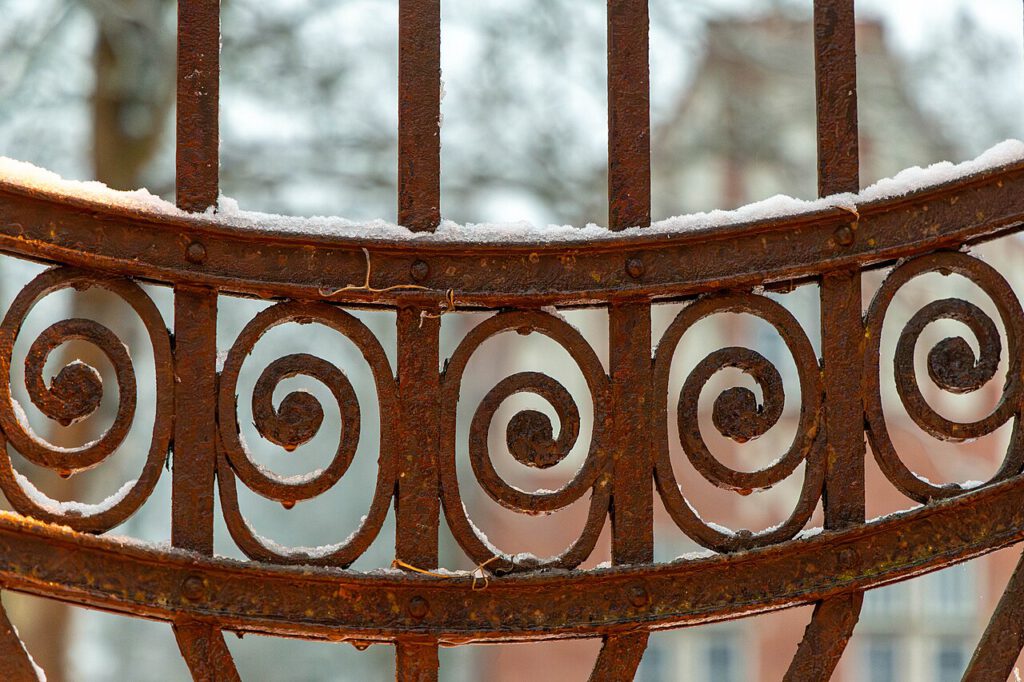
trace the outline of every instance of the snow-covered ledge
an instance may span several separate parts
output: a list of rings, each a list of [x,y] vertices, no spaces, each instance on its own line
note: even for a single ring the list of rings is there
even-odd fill
[[[216,208],[199,215],[212,223],[229,227],[308,236],[359,239],[414,240],[418,242],[527,243],[592,241],[642,235],[647,236],[666,235],[803,215],[834,208],[856,211],[861,204],[897,198],[1001,167],[1024,161],[1024,142],[1011,138],[992,147],[974,159],[956,164],[945,161],[923,168],[915,166],[904,170],[892,177],[880,180],[858,193],[843,193],[815,200],[803,200],[784,195],[778,195],[732,210],[719,210],[676,216],[655,222],[651,226],[615,232],[594,224],[578,227],[567,225],[535,225],[526,221],[460,224],[445,219],[434,233],[413,232],[399,225],[382,220],[356,221],[334,216],[298,217],[244,211],[234,199],[222,195]],[[131,191],[116,191],[96,181],[83,182],[65,179],[53,172],[21,161],[0,156],[0,181],[59,197],[93,202],[127,210],[179,218],[195,217],[143,188]]]
[[[0,159],[0,250],[19,256],[85,268],[93,272],[163,283],[211,286],[225,293],[389,307],[417,297],[442,307],[484,308],[603,305],[626,296],[652,300],[677,299],[711,291],[768,286],[790,287],[837,269],[865,269],[943,249],[955,249],[1020,231],[1024,225],[1024,143],[1009,139],[969,162],[908,169],[859,192],[810,201],[778,196],[737,209],[681,216],[615,233],[599,226],[534,226],[528,223],[470,224],[442,223],[435,233],[415,233],[385,221],[356,222],[342,218],[300,218],[245,212],[227,197],[207,213],[187,213],[146,191],[115,192],[98,183],[67,181],[52,173],[20,162]]]

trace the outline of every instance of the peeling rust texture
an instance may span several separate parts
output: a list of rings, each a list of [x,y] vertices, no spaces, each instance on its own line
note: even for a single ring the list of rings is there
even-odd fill
[[[396,574],[363,574],[326,567],[293,567],[198,557],[193,553],[125,544],[26,519],[10,512],[0,513],[0,580],[10,588],[122,613],[169,621],[185,618],[213,621],[231,630],[324,639],[353,639],[384,642],[433,636],[445,643],[569,638],[625,633],[640,627],[661,628],[714,622],[806,604],[853,591],[868,589],[952,565],[1024,540],[1024,478],[1017,477],[881,521],[779,545],[696,560],[571,572],[524,571],[508,577],[493,576],[484,590],[470,577],[439,577]],[[418,596],[428,608],[392,610],[393,604],[410,605]],[[638,583],[645,588],[647,599],[636,599]]]
[[[860,270],[853,269],[823,273],[820,282],[822,361],[824,400],[825,480],[822,495],[825,528],[838,530],[862,523],[865,517],[865,438],[860,428],[852,427],[862,421],[864,399],[863,362],[865,346]],[[814,0],[814,33],[819,196],[859,191],[859,136],[857,116],[857,81],[854,0]],[[863,602],[863,593],[854,592],[818,602],[787,673],[786,680],[830,679],[857,624]],[[859,220],[837,230],[837,243],[847,249],[858,240]]]
[[[651,217],[651,199],[649,25],[648,0],[608,0],[607,8],[608,80],[608,155],[609,227],[614,230],[650,225]]]
[[[220,632],[210,624],[191,621],[184,621],[173,624],[173,630],[183,658],[188,666],[195,682],[240,682],[240,677],[235,667],[234,662]]]
[[[439,483],[437,462],[440,397],[438,372],[440,319],[433,310],[414,305],[408,305],[399,309],[397,318],[400,355],[398,359],[399,391],[402,413],[399,438],[405,446],[399,451],[395,497],[396,532],[395,557],[406,564],[424,570],[434,570],[438,564],[438,532],[440,517]],[[429,682],[438,680],[439,661],[437,640],[431,638],[424,641],[398,642],[396,649],[396,667],[398,679],[420,682]],[[406,604],[406,609],[418,614],[420,609],[430,609],[430,603],[417,601]]]
[[[399,53],[398,216],[398,223],[416,231],[432,231],[440,223],[440,182],[441,4],[440,0],[399,0]]]
[[[0,250],[33,259],[77,265],[96,271],[159,282],[211,285],[222,291],[264,298],[330,299],[333,303],[394,308],[404,291],[379,291],[411,282],[410,269],[418,260],[429,264],[429,276],[420,283],[437,304],[445,303],[448,291],[454,291],[460,308],[561,305],[606,305],[610,300],[633,297],[649,300],[679,299],[706,292],[764,286],[789,289],[796,282],[818,278],[826,272],[879,266],[946,248],[952,249],[1010,234],[1024,222],[1024,165],[1023,161],[947,185],[861,206],[855,241],[847,247],[837,242],[836,231],[851,224],[851,213],[839,209],[704,230],[667,234],[641,234],[581,243],[491,244],[422,241],[356,240],[339,237],[289,234],[221,226],[202,216],[180,218],[129,211],[80,200],[72,200],[0,181]],[[366,279],[366,248],[371,255],[374,291],[355,290],[325,295]],[[206,257],[201,266],[187,259],[187,245],[196,239],[204,245]],[[638,259],[645,268],[639,280],[630,275],[626,266],[629,259]]]
[[[1019,562],[991,619],[979,643],[963,677],[964,682],[982,682],[1009,679],[1024,645],[1024,558]]]
[[[30,658],[16,631],[8,619],[5,608],[0,603],[0,669],[3,673],[4,678],[13,682],[38,682],[39,678]]]
[[[1024,162],[941,185],[858,207],[673,234],[640,230],[591,242],[492,244],[349,238],[234,229],[205,216],[175,217],[115,208],[0,181],[0,250],[53,265],[18,292],[0,324],[0,486],[14,512],[0,512],[0,586],[171,625],[191,674],[198,680],[238,680],[222,631],[394,645],[398,680],[438,680],[440,645],[587,637],[604,639],[591,680],[633,679],[653,630],[708,624],[806,604],[816,607],[785,679],[828,679],[856,628],[864,591],[939,569],[1024,541],[1023,308],[1002,272],[963,251],[963,246],[1019,232],[1024,222]],[[440,221],[440,1],[399,0],[398,221],[416,231],[432,231]],[[608,223],[614,231],[650,225],[649,20],[646,0],[608,0]],[[179,0],[177,204],[196,213],[216,203],[218,188],[219,1]],[[814,22],[820,193],[830,194],[859,188],[854,0],[816,0]],[[777,366],[744,342],[711,350],[684,378],[678,396],[670,396],[670,379],[686,333],[704,319],[733,313],[755,316],[777,331],[796,368],[799,410],[794,441],[772,464],[755,471],[736,470],[716,457],[704,433],[710,427],[738,444],[756,439],[781,421],[788,388]],[[246,491],[288,507],[328,492],[346,475],[367,428],[379,446],[369,508],[353,534],[319,550],[283,547],[260,538],[243,514],[238,498]],[[66,476],[104,465],[128,437],[140,393],[155,397],[155,415],[141,475],[107,507],[53,507],[23,490],[7,445],[35,464]],[[1013,425],[997,472],[981,485],[933,484],[913,474],[890,434],[881,396],[893,388],[914,426],[934,438],[961,443]],[[18,345],[26,319],[43,298],[63,290],[92,288],[114,295],[140,320],[155,367],[151,385],[139,385],[130,349],[105,325],[88,319],[62,319]],[[576,504],[586,512],[579,534],[559,555],[546,558],[505,552],[482,535],[463,500],[479,492],[511,513],[542,516]],[[726,531],[699,518],[672,463],[680,456],[710,485],[744,495],[803,477],[789,516],[771,529]],[[584,380],[579,392],[528,367],[498,381],[473,405],[462,388],[482,346],[496,337],[535,334],[562,348]],[[283,353],[262,369],[250,395],[238,395],[242,365],[270,329],[325,325],[351,342],[372,378],[376,405],[361,404],[348,370],[310,353]],[[972,659],[966,680],[1004,679],[1023,645],[1024,569],[1018,567]],[[254,463],[239,436],[238,400],[251,400],[254,427],[267,442],[290,452],[329,428],[341,428],[330,463],[310,476],[284,479]],[[90,417],[116,383],[117,412],[105,435],[76,449],[57,448],[28,431],[14,406],[13,363],[24,362],[25,393],[43,416],[62,425]],[[884,357],[880,341],[891,303],[906,284],[935,273],[960,275],[991,300],[989,308],[938,295],[915,311],[900,331],[893,358]],[[939,390],[962,396],[995,385],[1000,399],[975,422],[953,422],[930,407],[913,358],[925,327],[951,319],[969,331],[936,343],[927,353],[927,379]],[[123,523],[151,497],[171,455],[171,548],[129,543],[101,535]],[[553,468],[589,441],[577,471],[559,489],[526,491],[507,481],[495,465],[501,425],[510,461],[537,469]],[[865,523],[865,437],[887,480],[919,508]],[[706,558],[655,563],[655,506],[692,541],[713,552]],[[820,287],[821,329],[806,329],[785,306],[756,289],[792,287],[796,282]],[[249,321],[218,360],[217,312],[236,295],[274,300]],[[44,370],[53,351],[72,339],[92,344],[108,359],[116,379],[105,387],[94,367],[72,362],[47,379]],[[600,308],[609,314],[607,354],[547,306]],[[0,670],[10,679],[36,679],[29,657],[0,607]],[[379,535],[392,508],[396,518],[394,572],[349,571]],[[745,372],[761,393],[734,386],[713,397],[709,426],[698,411],[698,400],[720,370]],[[491,311],[443,356],[440,334],[445,315],[471,309]],[[299,390],[274,399],[281,383],[300,375],[324,385],[342,423],[331,425],[319,398]],[[437,552],[442,521],[474,575],[442,573]],[[213,557],[216,494],[230,538],[249,561]],[[174,335],[141,281],[174,287]],[[349,308],[390,310],[396,335],[381,338]],[[494,423],[505,400],[525,392],[551,408],[520,410],[503,425]],[[610,528],[612,566],[583,571],[605,529]],[[863,310],[862,272],[895,264]],[[653,304],[685,303],[660,336],[653,333]],[[825,510],[824,532],[801,538],[819,502]],[[893,386],[883,385],[881,368],[892,362]]]
[[[208,556],[213,555],[214,500],[217,436],[216,420],[217,292],[211,288],[178,281],[174,288],[174,425],[171,545]],[[179,208],[199,213],[216,204],[219,193],[220,0],[180,0],[178,4],[178,41],[176,139],[176,202]],[[212,622],[189,621],[173,625],[178,647],[195,681],[230,682],[240,679],[219,628]],[[178,249],[188,263],[201,267],[208,258],[202,238],[180,239]],[[190,579],[188,592],[197,600],[206,597],[201,578]]]
[[[219,153],[220,0],[178,0],[178,20],[176,146],[176,167],[178,207],[194,212],[202,212],[209,206],[215,205],[218,197]]]

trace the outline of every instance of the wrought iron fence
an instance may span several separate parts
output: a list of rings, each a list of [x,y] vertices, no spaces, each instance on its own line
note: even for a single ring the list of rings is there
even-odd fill
[[[1016,163],[893,199],[693,232],[629,234],[602,240],[499,243],[303,235],[232,228],[203,215],[178,217],[117,208],[0,182],[0,245],[6,253],[54,264],[20,292],[0,325],[0,422],[4,442],[35,464],[69,475],[101,464],[123,441],[134,419],[137,388],[133,362],[115,334],[97,322],[74,318],[53,324],[32,342],[25,363],[26,388],[33,404],[49,418],[66,424],[92,414],[105,391],[95,371],[82,364],[67,365],[47,385],[42,369],[53,349],[74,338],[96,345],[115,368],[120,399],[113,425],[101,439],[72,450],[53,447],[33,435],[12,400],[11,369],[15,342],[27,314],[43,297],[63,289],[102,288],[123,299],[143,322],[154,357],[156,415],[143,474],[110,503],[85,510],[47,506],[25,490],[4,447],[0,449],[0,488],[19,514],[0,514],[0,578],[4,587],[124,614],[169,622],[195,679],[237,679],[222,631],[395,644],[399,680],[437,679],[439,645],[580,637],[604,638],[591,679],[632,679],[653,630],[721,621],[799,605],[816,605],[786,679],[828,678],[855,628],[865,590],[970,559],[1024,540],[1024,450],[1020,442],[1023,312],[1004,276],[960,247],[1018,231],[1024,214],[1024,163]],[[263,369],[251,398],[256,427],[264,438],[289,450],[309,441],[320,429],[324,408],[308,394],[291,392],[275,407],[273,391],[286,378],[304,374],[323,383],[337,402],[343,425],[339,446],[325,470],[299,479],[283,479],[256,466],[238,434],[237,389],[242,361],[270,328],[314,323],[334,329],[358,347],[372,374],[378,400],[380,451],[372,501],[364,521],[349,539],[318,552],[287,550],[267,543],[249,527],[238,506],[238,486],[287,506],[325,493],[344,476],[360,439],[358,401],[344,369],[309,354],[287,354]],[[476,481],[491,499],[518,513],[549,513],[581,500],[590,504],[583,530],[565,552],[548,560],[524,560],[495,550],[476,528],[462,501],[456,473],[456,413],[467,364],[484,341],[506,332],[543,335],[566,349],[584,376],[594,413],[589,451],[580,470],[558,491],[524,492],[500,477],[491,460],[486,435],[499,404],[516,393],[534,393],[551,404],[560,422],[556,438],[549,418],[529,410],[512,417],[507,446],[519,463],[542,468],[561,462],[580,436],[579,406],[564,386],[540,372],[519,372],[498,383],[475,408],[467,449]],[[977,422],[959,423],[940,416],[921,396],[912,356],[924,326],[942,318],[963,322],[979,341],[978,357],[963,338],[944,339],[927,356],[930,380],[951,393],[973,392],[996,376],[1003,342],[994,320],[973,304],[952,297],[928,303],[901,330],[895,358],[896,390],[914,423],[935,438],[958,441],[978,437],[1012,422],[1013,434],[999,471],[983,486],[935,485],[913,474],[892,442],[882,408],[880,331],[895,292],[915,278],[933,272],[962,274],[992,299],[1005,332],[1009,362],[998,406]],[[703,318],[728,312],[756,315],[778,330],[796,364],[801,396],[797,437],[779,461],[755,472],[738,471],[714,458],[700,431],[696,399],[714,373],[736,367],[758,382],[763,405],[745,388],[719,394],[711,416],[719,433],[740,442],[762,434],[780,419],[784,397],[778,369],[757,351],[727,346],[708,355],[685,380],[676,415],[669,415],[669,372],[682,335]],[[399,0],[399,223],[429,232],[440,223],[440,0]],[[651,223],[647,0],[608,0],[609,225],[615,231]],[[197,214],[216,202],[218,191],[219,4],[217,0],[179,0],[176,201]],[[859,191],[854,0],[814,1],[820,194]],[[668,421],[676,418],[683,452],[709,483],[742,494],[776,485],[805,464],[800,497],[785,523],[763,532],[727,532],[702,520],[688,502],[671,465]],[[964,679],[1005,679],[1024,643],[1019,618],[1024,571],[1015,572]],[[171,549],[114,542],[102,536],[145,504],[173,450]],[[886,478],[921,507],[880,521],[865,522],[865,435]],[[820,358],[793,314],[758,290],[816,282],[821,298]],[[717,553],[708,558],[654,564],[653,514],[658,503],[689,538]],[[233,295],[276,300],[246,325],[218,370],[217,305]],[[590,343],[546,306],[604,308],[610,321],[607,369]],[[369,548],[393,505],[396,515],[395,559],[402,572],[361,573],[344,570]],[[440,370],[439,314],[453,309],[497,311],[467,334]],[[435,576],[441,517],[460,547],[485,576]],[[0,663],[7,679],[36,679],[23,645],[5,619],[0,624]],[[397,367],[368,327],[344,308],[393,309],[397,331]],[[214,496],[218,494],[230,535],[252,562],[241,563],[213,557]],[[174,287],[173,334],[139,281]],[[861,272],[897,262],[866,311],[862,310]],[[652,339],[651,306],[680,300],[686,304],[661,338]],[[613,567],[578,571],[610,522]],[[798,539],[819,500],[824,505],[825,532]]]

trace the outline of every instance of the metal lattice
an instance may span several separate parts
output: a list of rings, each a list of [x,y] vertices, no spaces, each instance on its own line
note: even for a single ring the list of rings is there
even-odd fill
[[[144,324],[155,362],[156,416],[143,474],[117,503],[93,514],[48,510],[21,489],[5,447],[0,449],[0,487],[19,514],[0,514],[0,578],[5,588],[172,624],[183,656],[196,679],[238,678],[221,631],[395,644],[400,680],[437,679],[439,645],[599,636],[605,641],[591,679],[632,679],[652,630],[713,622],[800,605],[816,605],[786,679],[827,679],[857,624],[864,591],[994,551],[1024,539],[1024,448],[1020,444],[1022,307],[1002,275],[960,247],[1018,231],[1024,218],[1024,165],[1018,163],[894,200],[688,233],[626,236],[603,241],[505,244],[363,240],[233,229],[199,217],[179,218],[113,208],[0,182],[0,245],[6,253],[54,264],[19,293],[0,326],[0,423],[4,441],[33,463],[68,474],[100,464],[122,443],[134,418],[135,376],[131,360],[114,334],[97,322],[69,318],[34,339],[25,362],[26,385],[33,404],[54,421],[71,422],[96,410],[104,390],[87,367],[69,364],[47,386],[42,369],[52,350],[71,338],[97,345],[115,368],[121,401],[112,427],[100,440],[70,454],[32,438],[12,408],[10,365],[18,332],[32,307],[58,289],[99,287],[124,300]],[[328,326],[353,341],[372,372],[379,404],[380,462],[368,515],[349,541],[318,557],[266,545],[249,527],[239,508],[237,486],[287,505],[323,494],[346,473],[359,433],[347,428],[332,462],[318,475],[297,482],[278,479],[255,466],[239,439],[236,408],[240,363],[270,328],[312,322]],[[466,364],[485,340],[509,331],[544,335],[564,348],[581,369],[595,410],[590,448],[584,466],[558,491],[527,493],[505,482],[490,463],[486,432],[499,404],[514,393],[532,392],[549,401],[561,422],[557,439],[539,413],[519,413],[510,426],[509,449],[520,462],[542,467],[560,461],[581,429],[578,409],[568,390],[547,375],[523,371],[500,382],[475,409],[468,450],[477,482],[490,497],[518,513],[547,513],[583,499],[590,507],[581,534],[561,555],[539,563],[494,553],[468,516],[457,481],[455,414]],[[890,301],[906,282],[931,272],[962,274],[991,298],[1007,336],[1009,364],[1000,400],[988,417],[966,424],[949,421],[929,407],[918,390],[913,349],[925,325],[942,318],[963,322],[978,339],[978,358],[962,339],[944,340],[929,354],[928,371],[939,387],[955,393],[976,391],[997,373],[1002,340],[991,317],[960,299],[939,299],[921,308],[901,332],[895,359],[897,391],[910,417],[931,436],[949,440],[976,438],[1011,422],[1015,431],[998,472],[980,488],[930,484],[912,473],[891,440],[882,410],[880,336]],[[745,371],[761,386],[764,406],[743,392],[724,392],[715,404],[715,427],[737,441],[756,437],[780,419],[783,398],[778,369],[759,353],[731,346],[710,353],[685,380],[677,415],[668,414],[669,370],[681,336],[699,320],[727,311],[756,315],[779,331],[797,367],[801,398],[797,438],[780,460],[759,472],[739,472],[714,459],[697,424],[697,396],[713,374],[727,366]],[[399,223],[428,232],[440,221],[440,0],[399,0]],[[613,230],[650,224],[650,152],[647,0],[608,0],[609,222]],[[179,0],[176,197],[181,208],[199,213],[218,199],[219,1]],[[854,0],[814,1],[820,194],[858,191],[859,184]],[[678,419],[682,450],[708,482],[741,493],[772,487],[805,464],[800,497],[785,523],[762,533],[726,533],[699,519],[683,495],[669,459],[669,416]],[[300,374],[329,387],[347,424],[358,420],[358,401],[343,370],[313,355],[293,353],[266,366],[252,396],[255,425],[269,441],[292,448],[316,434],[324,411],[310,396],[292,392],[276,408],[271,397],[280,381]],[[342,572],[375,540],[392,505],[396,513],[395,559],[407,566],[436,569],[441,517],[464,553],[489,573],[485,590],[470,577]],[[964,679],[1006,679],[1024,643],[1019,619],[1024,571],[1015,572]],[[102,535],[143,506],[160,477],[173,441],[172,550],[110,542]],[[885,477],[921,507],[880,521],[865,523],[865,433]],[[754,290],[816,281],[821,297],[821,357],[813,350],[809,334],[784,307]],[[654,498],[688,537],[718,554],[709,558],[654,564]],[[217,304],[238,295],[278,300],[245,326],[217,370]],[[590,343],[545,306],[606,308],[609,320],[608,370]],[[439,313],[453,307],[498,311],[466,335],[440,371]],[[393,309],[397,326],[397,368],[370,329],[344,307]],[[6,679],[34,679],[35,672],[5,616],[0,622],[0,663]],[[218,494],[231,537],[252,562],[213,558],[214,496]],[[174,287],[173,338],[155,304],[136,280]],[[865,312],[862,308],[861,271],[898,262]],[[651,306],[670,301],[687,303],[661,338],[652,339]],[[610,523],[613,567],[578,571]],[[822,500],[826,531],[810,539],[796,539]]]

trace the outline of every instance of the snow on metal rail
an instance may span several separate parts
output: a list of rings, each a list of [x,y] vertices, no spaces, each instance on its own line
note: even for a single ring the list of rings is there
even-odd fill
[[[440,219],[440,0],[399,0],[399,224],[248,214],[218,194],[219,1],[179,0],[177,205],[140,191],[124,193],[69,181],[19,162],[0,159],[0,250],[53,264],[18,293],[0,325],[0,425],[4,441],[32,463],[68,475],[101,465],[122,445],[135,418],[136,389],[155,397],[155,417],[142,474],[101,505],[56,503],[32,488],[0,447],[0,490],[19,514],[0,514],[0,579],[7,588],[172,623],[181,652],[196,679],[238,679],[222,630],[395,644],[399,680],[438,679],[438,646],[497,640],[603,637],[592,679],[632,679],[653,629],[694,625],[808,603],[817,605],[787,679],[828,678],[857,623],[864,590],[972,558],[1023,539],[1021,411],[1024,400],[1024,311],[1002,272],[965,252],[963,246],[1019,231],[1024,221],[1024,144],[1008,140],[971,162],[914,169],[860,190],[853,1],[814,1],[819,171],[819,200],[777,197],[751,206],[651,223],[647,0],[608,0],[609,226],[456,225]],[[240,512],[238,486],[287,507],[322,495],[345,477],[359,442],[359,400],[344,368],[305,352],[284,355],[263,368],[250,397],[255,426],[264,439],[289,451],[311,440],[323,427],[325,409],[313,395],[296,390],[273,402],[280,382],[301,375],[323,383],[341,414],[341,437],[327,467],[285,480],[255,464],[237,429],[240,365],[268,330],[316,323],[337,331],[357,347],[375,386],[379,450],[371,503],[354,533],[322,548],[287,547],[259,536]],[[588,514],[578,537],[556,557],[505,553],[479,530],[463,501],[456,460],[464,448],[455,424],[467,367],[481,345],[497,335],[541,334],[565,349],[584,379],[594,414],[587,455],[568,483],[557,489],[527,492],[507,482],[492,464],[490,428],[502,401],[524,391],[548,401],[559,422],[531,409],[514,414],[506,430],[508,451],[522,465],[546,469],[564,460],[582,435],[578,400],[552,376],[525,370],[501,380],[475,406],[467,444],[473,479],[492,500],[515,512],[543,515],[581,501]],[[71,362],[47,382],[43,370],[52,351],[71,339],[93,344],[113,365],[118,393],[117,416],[103,437],[75,448],[56,447],[31,432],[12,394],[15,345],[30,310],[49,295],[64,289],[103,289],[126,302],[144,326],[156,367],[151,385],[139,387],[131,356],[114,332],[95,320],[58,321],[32,340],[24,360],[26,391],[36,411],[65,425],[95,413],[106,389],[93,367]],[[759,471],[737,471],[714,457],[699,425],[698,396],[718,370],[739,368],[760,385],[761,399],[745,388],[728,388],[713,402],[712,423],[722,435],[741,443],[759,437],[779,421],[786,400],[778,367],[753,349],[725,346],[705,356],[685,379],[675,411],[669,409],[669,377],[681,338],[699,321],[726,312],[757,316],[778,331],[796,366],[800,390],[797,434],[782,456]],[[892,388],[916,425],[935,438],[959,442],[1014,425],[999,470],[983,483],[936,485],[908,469],[888,431],[881,393]],[[724,528],[699,517],[678,480],[670,453],[681,451],[708,483],[744,495],[802,474],[799,496],[785,522],[762,531]],[[898,334],[895,387],[882,386],[880,334],[893,298],[908,282],[930,273],[961,274],[988,296],[998,319],[961,298],[938,298],[918,310]],[[922,398],[913,354],[924,327],[941,319],[966,324],[979,350],[958,336],[938,342],[927,356],[929,379],[947,393],[971,393],[1002,378],[998,402],[984,418],[965,424],[943,418]],[[1024,572],[1018,569],[977,650],[966,678],[1005,680],[1024,643],[1016,622]],[[139,546],[105,534],[146,504],[161,475],[172,476],[171,548]],[[886,478],[920,507],[890,518],[865,522],[865,435]],[[820,353],[795,317],[763,288],[816,283],[821,299]],[[653,513],[659,503],[684,534],[711,553],[661,565],[654,563]],[[224,350],[217,347],[217,306],[239,294],[273,299]],[[361,574],[347,569],[376,539],[391,508],[396,518],[395,569]],[[497,311],[466,334],[442,366],[439,315],[468,307]],[[606,359],[557,310],[584,305],[604,308],[610,324]],[[23,646],[0,612],[0,668],[26,680],[38,675]],[[438,532],[443,522],[486,584],[438,566]],[[393,308],[395,353],[346,307]],[[214,495],[233,540],[250,562],[227,561],[213,555]],[[140,280],[174,286],[173,335]],[[861,307],[863,269],[897,262],[865,312]],[[582,571],[606,525],[611,527],[611,566]],[[653,335],[652,305],[686,301],[660,338]],[[806,528],[819,501],[825,515],[823,531]],[[669,441],[669,417],[677,419],[678,443]],[[173,469],[162,474],[173,443]]]

